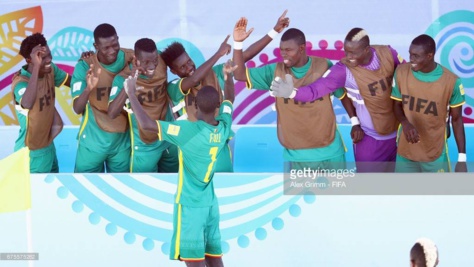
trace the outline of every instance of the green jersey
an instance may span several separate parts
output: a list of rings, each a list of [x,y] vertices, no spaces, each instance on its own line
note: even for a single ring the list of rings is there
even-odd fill
[[[178,146],[179,150],[179,164],[180,162],[178,185],[175,202],[184,205],[194,207],[206,207],[217,203],[213,185],[213,177],[215,170],[215,163],[217,158],[227,143],[227,140],[231,134],[232,115],[233,105],[228,101],[224,101],[221,105],[218,116],[216,118],[218,125],[214,126],[200,120],[193,122],[186,120],[171,122],[158,121],[159,132],[158,136],[160,140],[165,140]]]
[[[184,109],[183,111],[184,104],[180,106],[186,95],[187,94],[184,94],[181,88],[181,83],[184,78],[177,78],[169,83],[167,88],[168,94],[170,97],[172,101],[174,106],[178,106],[182,107],[181,109],[177,110],[176,110],[181,117],[184,113]],[[225,80],[224,82],[223,68],[224,64],[218,64],[212,68],[213,72],[216,74],[219,84],[223,89],[224,87]]]
[[[115,153],[121,151],[130,147],[129,136],[129,132],[127,131],[123,133],[107,132],[101,129],[97,123],[90,102],[87,102],[82,118],[78,136],[81,145],[86,147],[91,150],[100,153]],[[90,67],[86,61],[80,60],[75,67],[71,82],[71,93],[73,100],[81,95],[87,85],[86,78],[87,73]],[[102,72],[107,71],[114,74],[118,74],[126,65],[125,53],[121,50],[118,54],[117,59],[114,63],[107,65],[101,64]],[[106,94],[109,96],[110,90],[112,84],[109,84],[107,93],[97,90],[97,93]]]
[[[154,106],[159,106],[159,109],[156,110],[157,114],[148,114],[152,118],[157,117],[161,120],[170,121],[175,121],[169,108],[168,102],[165,89],[162,93],[160,87],[155,84],[148,88],[144,88],[138,91],[138,98],[141,99],[141,103],[147,104],[150,103],[158,103]],[[124,108],[127,112],[129,118],[131,131],[132,149],[139,147],[141,151],[151,151],[160,148],[166,149],[169,145],[169,143],[157,140],[153,143],[145,142],[140,138],[140,131],[138,123],[127,98]],[[122,75],[116,75],[114,78],[109,99],[109,103],[113,101],[120,93],[123,89],[123,84],[126,78]],[[138,80],[144,81],[143,84],[147,84],[150,79],[144,75],[139,75]],[[166,90],[166,80],[164,80],[164,87]],[[154,88],[158,89],[158,92],[155,92]],[[132,67],[130,64],[129,68],[131,71]],[[164,118],[160,118],[163,114]],[[140,91],[144,92],[142,95]]]
[[[341,137],[338,131],[336,131],[335,137],[333,142],[327,146],[323,147],[303,149],[290,149],[284,148],[284,152],[283,156],[285,160],[295,162],[312,162],[321,161],[329,159],[345,154],[345,148]],[[277,65],[275,62],[274,64],[270,64],[256,68],[248,68],[248,78],[252,88],[250,89],[270,90],[271,84],[275,77],[275,73]],[[296,78],[300,79],[307,75],[311,66],[311,57],[303,67],[292,67],[291,70]],[[333,95],[341,99],[345,94],[344,89],[340,88],[334,92]],[[333,65],[331,61],[327,60],[329,69]]]

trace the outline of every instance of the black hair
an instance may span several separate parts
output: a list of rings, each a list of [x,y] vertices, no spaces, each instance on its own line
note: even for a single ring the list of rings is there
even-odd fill
[[[306,39],[304,33],[300,30],[295,28],[291,28],[287,30],[286,30],[282,36],[281,39],[281,41],[295,40],[298,45],[306,44]]]
[[[435,54],[436,49],[436,45],[434,39],[430,36],[426,34],[422,34],[413,39],[413,40],[411,44],[414,45],[418,45],[423,46],[424,49],[426,53],[431,53]]]
[[[31,51],[32,51],[34,47],[39,46],[37,45],[46,46],[47,42],[45,38],[42,33],[34,33],[23,40],[20,46],[20,53],[25,59],[30,58]]]
[[[164,61],[168,67],[169,66],[171,68],[173,62],[180,56],[186,52],[184,47],[181,43],[177,42],[174,42],[171,44],[166,48],[162,51],[161,56]]]
[[[107,23],[102,23],[96,27],[93,33],[95,42],[97,42],[99,38],[106,38],[111,37],[115,35],[117,35],[115,28],[111,25]]]
[[[154,41],[148,38],[143,38],[136,41],[134,47],[135,53],[139,52],[137,51],[149,52],[153,52],[157,50],[157,49],[156,45]]]
[[[197,105],[202,112],[205,113],[211,113],[215,112],[215,109],[219,106],[220,102],[219,94],[215,88],[211,86],[203,86],[198,92],[196,96],[196,101]]]

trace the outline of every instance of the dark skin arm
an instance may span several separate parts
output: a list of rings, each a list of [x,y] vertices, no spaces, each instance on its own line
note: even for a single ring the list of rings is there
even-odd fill
[[[341,102],[347,113],[350,118],[355,117],[357,116],[356,112],[351,100],[345,95],[341,100]],[[359,142],[364,137],[364,133],[360,125],[353,125],[351,129],[351,137],[354,144]]]
[[[241,67],[237,68],[234,74],[236,80],[242,81],[246,81],[246,68],[244,63],[251,59],[270,43],[273,39],[266,35],[259,40],[250,46],[244,51],[238,49],[234,49],[233,56],[233,60],[236,65]],[[248,22],[246,18],[241,18],[236,24],[234,28],[233,37],[235,42],[243,42],[252,33],[253,29],[252,27],[249,31],[246,30]],[[277,32],[280,33],[289,26],[289,18],[286,17],[287,10],[285,10],[283,14],[279,17],[276,24],[273,29]]]
[[[408,142],[414,144],[414,143],[418,143],[420,141],[420,137],[417,131],[413,125],[409,122],[404,113],[402,103],[401,101],[394,101],[393,108],[395,116],[400,123],[401,123],[404,135]]]
[[[233,66],[232,60],[228,60],[225,64],[223,69],[224,73],[224,78],[225,82],[224,89],[224,100],[231,101],[229,102],[233,103],[235,99],[235,94],[233,76],[233,72],[237,67],[238,66]]]
[[[89,98],[90,92],[97,86],[101,70],[99,67],[95,73],[93,71],[94,67],[93,64],[91,64],[86,77],[87,85],[86,87],[79,97],[75,98],[73,102],[73,108],[76,113],[77,114],[81,114],[83,113]]]
[[[72,77],[70,77],[72,76],[68,74],[67,77],[66,81],[64,83],[65,86],[70,87]]]
[[[462,117],[462,106],[459,106],[454,108],[450,108],[450,115],[452,119],[452,121],[453,131],[458,150],[458,153],[466,153],[465,133],[463,120]],[[458,162],[455,167],[455,172],[467,172],[467,167],[466,162]]]
[[[125,90],[121,90],[119,94],[114,100],[109,103],[108,112],[108,116],[112,119],[116,118],[121,112],[123,109],[123,105],[124,107],[127,98],[128,98],[126,93]],[[135,56],[134,57],[132,61],[132,72],[130,73],[136,73],[136,71],[138,71],[140,75],[145,73],[144,69],[140,66],[140,62],[137,60]]]
[[[138,76],[137,71],[134,76],[131,76],[126,79],[124,83],[124,89],[129,99],[132,109],[137,120],[139,125],[143,130],[153,132],[159,135],[159,130],[157,124],[157,122],[153,120],[147,115],[136,96],[136,81]]]
[[[29,81],[24,94],[21,99],[21,106],[26,109],[32,109],[35,102],[37,94],[37,82],[39,77],[39,73],[41,66],[43,56],[46,52],[46,47],[39,45],[32,49],[29,60],[27,58],[27,63],[33,68],[29,67],[31,74]]]
[[[201,81],[212,68],[215,64],[221,57],[230,53],[231,49],[230,45],[227,42],[230,36],[229,34],[224,41],[220,46],[217,52],[209,59],[200,66],[195,71],[191,76],[184,78],[181,84],[181,88],[184,93],[186,93],[193,87]]]

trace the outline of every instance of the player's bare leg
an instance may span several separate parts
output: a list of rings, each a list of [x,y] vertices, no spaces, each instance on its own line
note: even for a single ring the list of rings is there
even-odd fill
[[[207,257],[206,255],[205,259],[206,265],[208,267],[223,267],[224,265],[221,257]]]

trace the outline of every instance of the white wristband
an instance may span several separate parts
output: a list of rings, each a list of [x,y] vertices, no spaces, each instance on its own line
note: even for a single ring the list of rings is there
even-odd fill
[[[267,34],[270,38],[274,39],[279,33],[272,28]]]
[[[291,99],[292,99],[296,96],[297,90],[295,87],[289,97]]]
[[[350,118],[351,122],[352,127],[353,126],[358,125],[360,125],[360,121],[359,121],[358,117],[355,116]]]
[[[243,42],[238,42],[234,41],[234,45],[233,46],[235,50],[242,50],[243,48]]]
[[[466,162],[467,160],[467,158],[466,153],[459,153],[458,158],[458,162]]]

